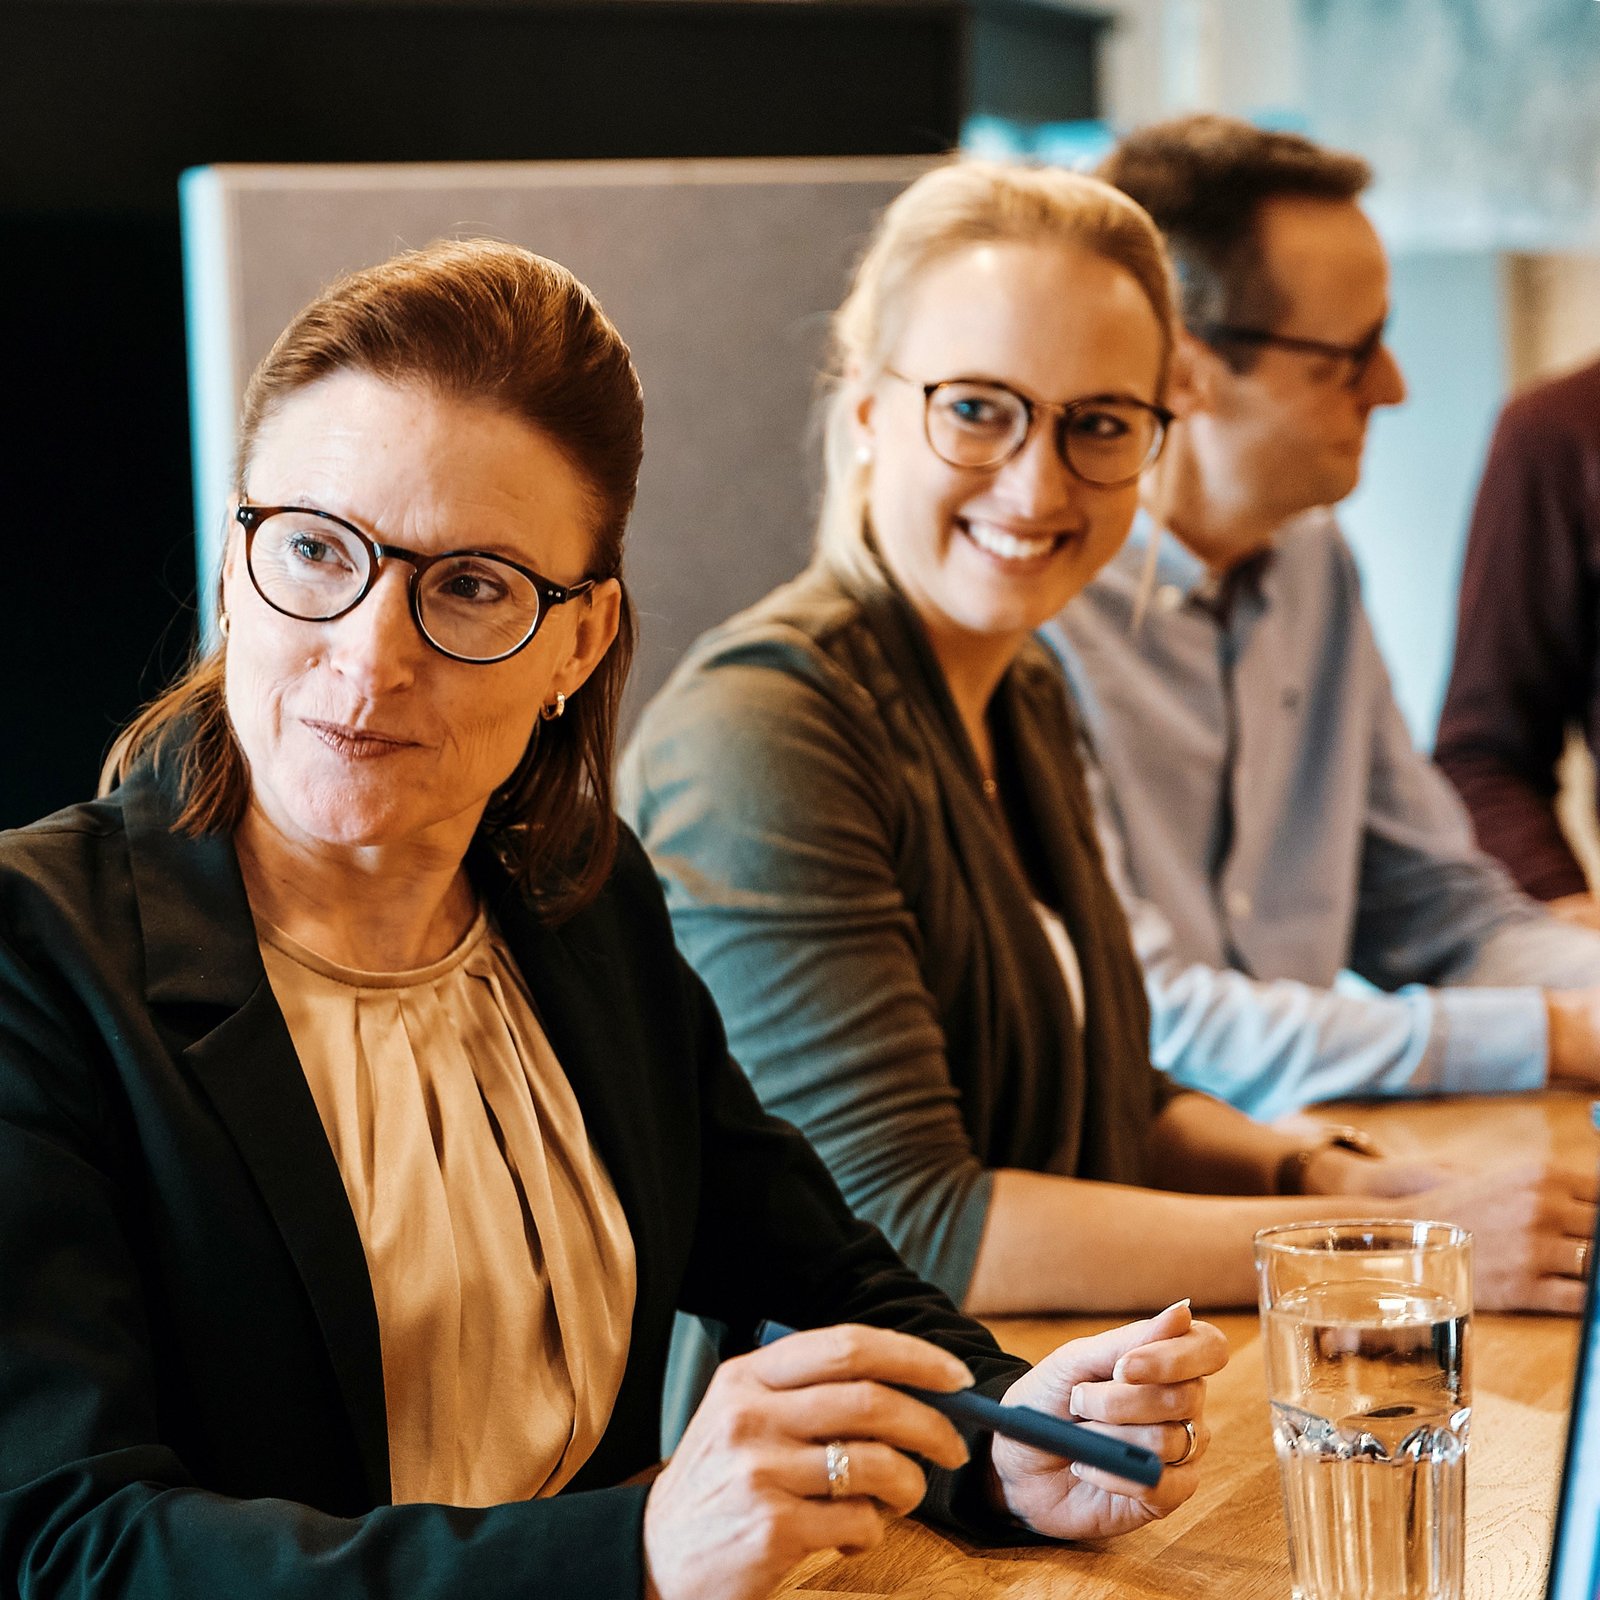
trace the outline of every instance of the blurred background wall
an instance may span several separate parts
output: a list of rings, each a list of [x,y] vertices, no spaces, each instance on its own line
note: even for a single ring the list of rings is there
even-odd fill
[[[1115,127],[1203,106],[1295,127],[1368,154],[1381,173],[1372,208],[1395,256],[1395,347],[1412,380],[1412,402],[1376,423],[1366,480],[1345,516],[1404,708],[1419,739],[1428,743],[1448,661],[1461,537],[1488,429],[1507,388],[1600,348],[1600,10],[1592,0],[508,0],[4,0],[0,5],[0,273],[6,292],[13,423],[6,431],[10,551],[71,549],[64,573],[0,580],[0,826],[84,796],[114,726],[180,662],[193,637],[194,548],[176,192],[183,168],[216,162],[389,161],[931,154],[956,142],[1091,157]]]

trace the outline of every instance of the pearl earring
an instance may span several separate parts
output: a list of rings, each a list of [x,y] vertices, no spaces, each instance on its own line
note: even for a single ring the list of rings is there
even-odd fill
[[[870,465],[873,459],[873,450],[872,445],[864,441],[857,444],[855,451],[855,460],[858,466],[865,467]]]

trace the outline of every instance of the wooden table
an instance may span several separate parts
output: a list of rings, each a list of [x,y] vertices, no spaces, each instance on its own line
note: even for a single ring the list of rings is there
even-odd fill
[[[1226,1332],[1233,1353],[1229,1365],[1209,1386],[1207,1416],[1214,1432],[1200,1488],[1190,1502],[1165,1520],[1104,1544],[986,1551],[912,1521],[895,1525],[878,1551],[852,1559],[820,1554],[796,1569],[781,1592],[784,1596],[903,1597],[907,1600],[1200,1600],[1287,1600],[1291,1587],[1256,1316],[1237,1313],[1209,1317]],[[1479,1315],[1475,1329],[1473,1416],[1468,1478],[1467,1600],[1540,1600],[1543,1594],[1577,1334],[1575,1321],[1555,1317]],[[1434,1153],[1485,1165],[1555,1153],[1583,1161],[1600,1157],[1585,1096],[1546,1094],[1519,1098],[1348,1105],[1328,1116],[1370,1130],[1395,1155]],[[996,1319],[989,1324],[1004,1347],[1035,1360],[1066,1338],[1097,1331],[1121,1319]]]

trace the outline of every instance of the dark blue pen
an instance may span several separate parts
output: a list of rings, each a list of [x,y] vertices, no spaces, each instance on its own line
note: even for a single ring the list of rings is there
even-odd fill
[[[1153,1452],[1029,1407],[1006,1405],[970,1390],[941,1392],[900,1384],[888,1385],[926,1404],[954,1421],[1002,1434],[1059,1457],[1083,1463],[1145,1486],[1154,1486],[1160,1479],[1165,1463]],[[796,1331],[788,1326],[768,1320],[757,1326],[757,1342],[765,1346]]]

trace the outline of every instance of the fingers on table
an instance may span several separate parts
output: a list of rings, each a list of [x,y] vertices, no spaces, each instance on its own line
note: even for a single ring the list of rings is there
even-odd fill
[[[1546,1276],[1571,1279],[1582,1282],[1594,1266],[1590,1258],[1591,1245],[1589,1236],[1576,1236],[1566,1233],[1550,1233],[1541,1236],[1531,1257],[1537,1271]]]
[[[1585,1282],[1574,1277],[1544,1276],[1533,1281],[1525,1295],[1518,1296],[1514,1303],[1509,1302],[1500,1309],[1510,1309],[1560,1313],[1575,1316],[1582,1314],[1587,1286]]]
[[[1552,1208],[1552,1221],[1564,1234],[1576,1238],[1589,1239],[1594,1232],[1596,1217],[1596,1207],[1592,1202],[1570,1197],[1562,1197]]]
[[[1574,1196],[1592,1206],[1600,1199],[1600,1170],[1587,1163],[1573,1165],[1565,1165],[1559,1170],[1566,1189]]]

